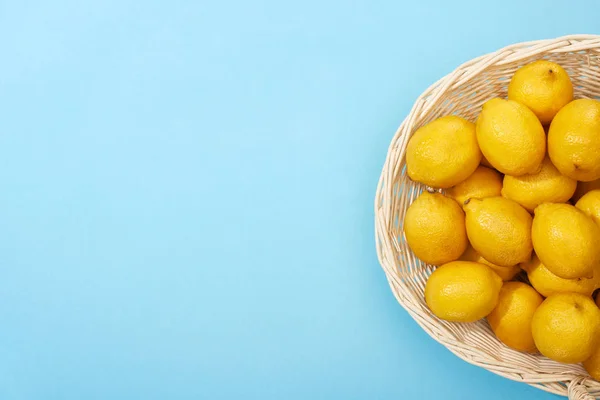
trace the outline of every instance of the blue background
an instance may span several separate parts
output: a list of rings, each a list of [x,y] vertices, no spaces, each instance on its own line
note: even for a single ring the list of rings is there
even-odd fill
[[[467,364],[428,337],[394,300],[375,256],[372,205],[378,177],[393,133],[417,97],[427,86],[468,59],[512,43],[573,33],[598,33],[600,4],[591,0],[571,4],[548,1],[351,1],[97,1],[58,0],[50,1],[0,1],[0,399],[482,399],[547,399],[555,397]]]

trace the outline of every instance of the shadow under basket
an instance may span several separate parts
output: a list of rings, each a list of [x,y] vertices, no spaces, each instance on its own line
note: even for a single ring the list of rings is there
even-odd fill
[[[396,299],[428,334],[463,360],[510,379],[526,383],[543,390],[577,400],[592,399],[600,396],[600,383],[592,379],[581,365],[558,363],[538,354],[527,354],[508,348],[496,338],[485,320],[472,323],[454,323],[441,320],[432,314],[424,301],[424,289],[427,278],[435,268],[417,259],[406,243],[402,225],[407,208],[426,187],[409,179],[406,173],[405,156],[408,140],[419,127],[443,115],[457,115],[474,122],[484,102],[494,97],[506,97],[508,85],[513,74],[521,66],[539,59],[548,59],[561,65],[568,73],[573,83],[575,98],[600,98],[600,35],[572,35],[553,39],[515,44],[467,62],[429,87],[415,102],[410,113],[402,123],[392,139],[378,185],[375,202],[376,245],[378,257]]]

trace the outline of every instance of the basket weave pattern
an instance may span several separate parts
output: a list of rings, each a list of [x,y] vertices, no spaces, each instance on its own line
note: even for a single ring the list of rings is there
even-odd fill
[[[376,242],[378,257],[396,299],[428,334],[462,359],[510,379],[526,383],[544,390],[578,400],[588,400],[600,396],[600,383],[592,380],[582,366],[558,363],[538,354],[528,354],[509,349],[497,339],[485,320],[472,323],[452,323],[438,319],[429,310],[424,299],[425,282],[434,268],[418,260],[410,250],[405,240],[402,226],[406,209],[426,187],[409,179],[405,167],[405,153],[409,138],[419,127],[441,116],[455,114],[474,122],[484,102],[492,97],[506,97],[508,83],[518,67],[535,60],[545,58],[560,64],[569,74],[573,83],[575,98],[600,98],[600,35],[573,35],[554,39],[515,44],[467,62],[429,87],[416,101],[412,109],[395,134],[390,146],[377,189],[375,204]]]

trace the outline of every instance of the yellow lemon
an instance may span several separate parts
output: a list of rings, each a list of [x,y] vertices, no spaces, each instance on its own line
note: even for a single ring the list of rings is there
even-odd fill
[[[572,197],[577,185],[577,181],[561,174],[552,163],[550,159],[546,157],[543,162],[540,171],[536,173],[523,175],[518,177],[507,175],[504,176],[502,191],[502,196],[515,201],[531,212],[540,204],[545,202],[558,203],[566,202]]]
[[[424,262],[435,265],[439,265],[458,259],[467,247],[468,242],[466,234],[464,213],[459,205],[453,200],[439,193],[424,192],[408,207],[404,221],[404,230],[407,243],[415,255]]]
[[[489,314],[497,304],[499,292],[503,281],[488,266],[473,262],[455,261],[442,265],[433,272],[427,281],[425,289],[425,299],[428,306],[436,316],[447,321],[462,322],[471,322],[479,320]]]
[[[572,201],[576,202],[585,194],[592,190],[600,189],[600,179],[595,180],[587,182],[578,181],[577,188],[573,196]]]
[[[553,62],[546,60],[540,60],[528,64],[518,69],[512,78],[508,87],[508,98],[519,102],[523,104],[533,111],[543,125],[550,123],[558,111],[573,99],[573,86],[567,72],[559,65]]]
[[[488,160],[482,155],[482,159],[481,160],[480,165],[482,165],[489,168],[493,169],[494,168]]]
[[[550,126],[548,134],[548,153],[554,165],[564,175],[580,181],[591,181],[600,179],[600,101],[589,99],[579,99],[571,102],[562,108],[556,115]]]
[[[542,296],[527,284],[520,282],[505,282],[500,291],[497,305],[494,309],[487,317],[490,326],[498,338],[500,340],[508,346],[519,351],[531,352],[535,352],[536,349],[532,334],[531,323],[534,313],[543,300]]]
[[[593,379],[600,381],[600,344],[594,350],[590,358],[589,358],[583,362],[583,366]]]
[[[474,248],[470,244],[465,251],[458,260],[476,262],[489,266],[496,274],[498,274],[503,281],[508,281],[512,279],[522,269],[517,265],[510,267],[502,267],[492,263],[488,261],[478,254]]]
[[[549,297],[538,307],[533,316],[532,323],[532,331],[535,344],[539,351],[545,356],[556,361],[567,363],[577,363],[585,361],[592,355],[600,339],[600,310],[590,297],[575,293],[559,293]]]
[[[475,250],[487,260],[499,266],[510,267],[529,260],[531,258],[532,246],[531,233],[532,217],[524,208],[514,201],[500,197],[492,197],[481,199],[470,199],[464,207],[466,215],[466,227],[469,240]]]
[[[495,98],[485,103],[477,120],[476,127],[477,140],[484,156],[496,169],[505,174],[516,176],[538,172],[545,155],[546,143],[546,135],[540,122],[532,111],[520,103],[510,100]]]
[[[457,201],[461,205],[463,205],[465,201],[471,198],[483,198],[487,197],[500,196],[502,187],[502,177],[497,171],[480,165],[467,179],[455,186],[447,190],[446,194]]]
[[[474,124],[462,118],[455,116],[446,116],[435,120],[417,130],[408,142],[406,156],[407,174],[413,180],[432,187],[447,188],[454,186],[464,180],[475,171],[481,160],[481,154],[477,142]]]
[[[534,288],[542,295],[546,297],[556,293],[579,293],[587,296],[591,296],[595,289],[600,288],[600,271],[597,267],[593,270],[593,278],[565,279],[554,274],[543,265],[537,256],[534,256],[531,261],[520,264],[521,268],[527,272],[529,281]]]
[[[600,190],[592,190],[587,193],[581,197],[575,206],[582,211],[587,215],[593,219],[597,224],[600,224]]]
[[[558,204],[546,203],[536,207],[532,227],[532,234],[533,246],[537,255],[546,268],[559,277],[567,279],[573,279],[585,277],[592,277],[594,268],[600,264],[600,227],[589,217],[580,210],[570,204]]]

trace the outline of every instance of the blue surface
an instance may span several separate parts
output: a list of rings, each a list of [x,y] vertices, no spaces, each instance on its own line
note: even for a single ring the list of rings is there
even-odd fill
[[[427,336],[394,300],[375,256],[372,205],[377,180],[391,137],[420,91],[462,62],[514,42],[577,33],[598,33],[599,2],[590,0],[572,6],[548,1],[459,2],[331,1],[224,1],[92,1],[0,1],[0,262],[0,399],[483,399],[550,399],[555,397],[464,363]]]

